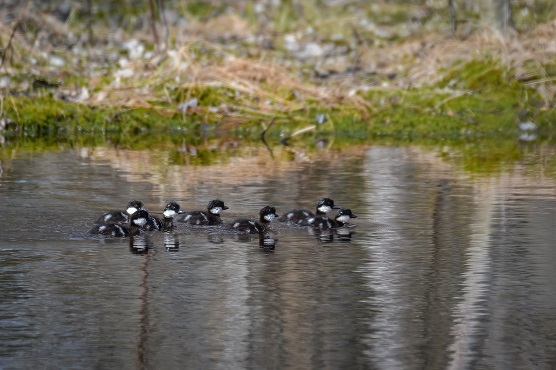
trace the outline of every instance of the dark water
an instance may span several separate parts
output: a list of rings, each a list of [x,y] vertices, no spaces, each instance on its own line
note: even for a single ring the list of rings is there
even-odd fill
[[[411,148],[368,147],[344,153],[324,152],[289,160],[273,159],[263,151],[254,150],[209,166],[172,165],[163,152],[131,152],[102,149],[28,155],[2,162],[0,185],[0,369],[44,368],[261,369],[554,369],[556,365],[556,173],[543,165],[542,155],[532,153],[527,160],[491,175],[474,176],[446,163],[434,156]],[[258,238],[245,239],[181,226],[172,234],[155,233],[132,241],[128,239],[100,240],[84,236],[90,225],[103,209],[122,208],[133,198],[142,199],[150,210],[160,210],[168,200],[177,200],[186,210],[202,209],[212,198],[223,198],[230,207],[222,217],[253,216],[266,204],[276,206],[279,214],[300,205],[310,209],[324,195],[359,214],[349,235],[317,236],[307,230],[275,227],[276,250],[260,249]]]

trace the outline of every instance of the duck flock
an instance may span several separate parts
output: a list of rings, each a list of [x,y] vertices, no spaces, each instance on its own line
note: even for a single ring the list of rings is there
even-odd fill
[[[209,202],[206,210],[188,212],[182,209],[179,204],[173,201],[168,203],[162,212],[162,218],[154,216],[145,208],[143,202],[136,200],[130,201],[125,210],[109,211],[102,214],[95,222],[89,233],[109,237],[124,237],[138,235],[143,232],[156,230],[169,231],[175,227],[175,222],[199,226],[214,227],[234,233],[241,234],[256,234],[263,235],[268,232],[270,223],[276,218],[278,222],[291,226],[311,227],[320,230],[328,230],[346,226],[351,219],[357,217],[350,209],[342,208],[335,205],[333,200],[329,198],[322,198],[317,203],[315,212],[302,209],[294,209],[280,216],[276,212],[275,207],[265,206],[260,210],[258,219],[238,219],[225,224],[220,215],[222,211],[229,209],[222,200],[216,199]],[[335,209],[339,210],[333,218],[329,218],[328,213]]]

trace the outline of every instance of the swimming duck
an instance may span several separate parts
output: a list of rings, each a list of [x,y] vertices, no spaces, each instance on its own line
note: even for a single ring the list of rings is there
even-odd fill
[[[106,212],[99,217],[96,221],[97,224],[110,223],[125,224],[129,222],[129,217],[133,214],[140,209],[144,209],[143,206],[143,202],[136,200],[131,200],[124,211],[114,210]]]
[[[330,198],[321,198],[317,203],[316,208],[316,212],[314,213],[310,211],[301,209],[295,209],[286,213],[278,219],[278,221],[301,226],[305,226],[309,225],[308,220],[309,218],[320,217],[326,217],[327,213],[334,209],[339,209],[339,206],[334,205],[334,201]]]
[[[93,228],[89,232],[89,234],[96,235],[101,235],[111,237],[126,237],[130,235],[130,231],[129,227],[122,225],[111,223],[97,223],[93,225]]]
[[[207,206],[207,211],[196,211],[190,212],[182,219],[178,221],[181,222],[188,223],[192,225],[217,225],[222,223],[222,218],[221,220],[220,213],[224,210],[229,209],[222,200],[216,199],[209,202]]]
[[[323,230],[345,226],[346,223],[352,218],[357,218],[357,215],[352,213],[351,209],[346,209],[342,208],[337,213],[333,220],[328,218],[329,217],[321,216],[311,217],[307,219],[308,224],[313,227],[319,229]]]
[[[248,219],[239,219],[232,222],[228,227],[236,232],[244,234],[258,234],[264,233],[268,230],[268,226],[271,221],[278,216],[274,207],[266,206],[260,210],[259,215],[259,221],[252,220]]]
[[[173,222],[175,215],[180,214],[186,213],[186,211],[181,209],[180,205],[173,201],[168,203],[165,207],[163,211],[163,217],[161,220],[153,216],[159,223],[161,229],[166,230],[171,230],[174,226]]]
[[[100,235],[114,237],[125,237],[139,234],[139,230],[152,230],[154,221],[149,222],[149,218],[152,218],[145,209],[139,209],[130,216],[128,224],[125,225],[113,223],[95,223],[89,233],[95,235]]]

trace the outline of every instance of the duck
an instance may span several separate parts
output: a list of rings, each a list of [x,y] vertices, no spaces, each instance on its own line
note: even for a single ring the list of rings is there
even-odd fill
[[[95,223],[98,224],[104,224],[113,223],[122,225],[128,223],[130,216],[139,210],[144,208],[143,202],[138,200],[131,200],[124,211],[114,210],[108,211],[99,216]]]
[[[207,206],[207,211],[197,211],[189,212],[184,218],[178,221],[194,225],[217,225],[222,224],[222,220],[219,214],[224,210],[229,209],[222,200],[216,199],[210,201]]]
[[[314,228],[324,230],[341,227],[345,226],[348,221],[353,218],[357,218],[356,214],[352,213],[351,209],[341,208],[333,219],[329,219],[328,217],[322,216],[309,217],[307,220],[307,223]]]
[[[138,235],[141,230],[150,230],[152,226],[149,226],[149,217],[151,217],[146,210],[140,209],[132,214],[129,218],[128,224],[124,225],[110,222],[100,223],[95,223],[89,233],[93,235],[101,235],[111,237],[124,237]]]
[[[148,231],[159,230],[171,230],[173,227],[173,219],[176,214],[185,213],[185,211],[182,211],[178,203],[174,202],[169,202],[165,207],[163,211],[163,218],[161,219],[152,215],[145,210],[140,210],[135,213],[140,213],[141,216],[136,217],[134,221],[137,226],[142,230]],[[145,222],[141,221],[144,217]],[[142,223],[141,226],[137,224]]]
[[[112,223],[97,223],[93,225],[93,228],[89,232],[89,234],[94,235],[100,235],[110,237],[125,237],[130,236],[130,228],[123,225]]]
[[[142,209],[133,214],[130,219],[130,223],[132,227],[136,227],[142,230],[147,231],[160,230],[162,227],[162,221],[158,218],[153,216],[146,210]]]
[[[167,203],[162,213],[164,218],[160,219],[153,216],[150,216],[157,220],[160,225],[160,229],[167,231],[172,230],[174,226],[174,216],[179,214],[188,213],[180,207],[180,206],[177,202],[172,201]],[[154,220],[153,223],[154,225]]]
[[[273,219],[279,217],[276,213],[275,207],[265,206],[260,210],[259,215],[259,221],[248,219],[240,219],[236,220],[229,224],[229,228],[235,232],[243,234],[263,234],[269,230],[268,226]]]
[[[130,215],[126,224],[113,222],[111,218],[106,222],[96,222],[89,232],[89,234],[113,237],[124,237],[138,235],[140,230],[148,231],[157,230],[162,230],[167,231],[173,229],[173,219],[176,214],[186,213],[182,210],[179,204],[172,201],[167,204],[162,213],[164,218],[160,219],[151,215],[141,204],[141,208],[135,211]]]
[[[317,203],[316,208],[316,212],[314,213],[308,210],[300,209],[295,209],[285,213],[283,216],[278,219],[279,222],[286,223],[294,225],[303,226],[308,226],[309,224],[307,220],[310,218],[319,217],[326,217],[327,213],[334,209],[339,209],[340,207],[334,204],[334,201],[330,198],[321,198]]]

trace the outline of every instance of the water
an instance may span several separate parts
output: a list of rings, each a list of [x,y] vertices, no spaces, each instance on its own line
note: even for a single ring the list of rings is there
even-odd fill
[[[195,369],[277,368],[314,369],[547,369],[556,367],[556,175],[540,154],[532,154],[524,161],[490,175],[472,175],[417,148],[368,147],[341,152],[318,152],[305,157],[275,153],[275,159],[262,149],[246,149],[208,166],[175,165],[165,153],[100,149],[26,155],[3,161],[0,182],[0,369],[42,368]],[[262,205],[274,205],[280,214],[298,206],[311,209],[325,195],[359,215],[348,235],[319,236],[304,229],[293,229],[275,225],[276,249],[260,248],[258,237],[244,238],[181,226],[172,234],[157,233],[133,239],[96,239],[85,235],[92,222],[104,209],[123,208],[131,198],[142,199],[150,210],[161,210],[167,201],[176,200],[187,210],[202,209],[212,198],[222,198],[231,208],[222,215],[228,221],[240,216],[255,216]]]

